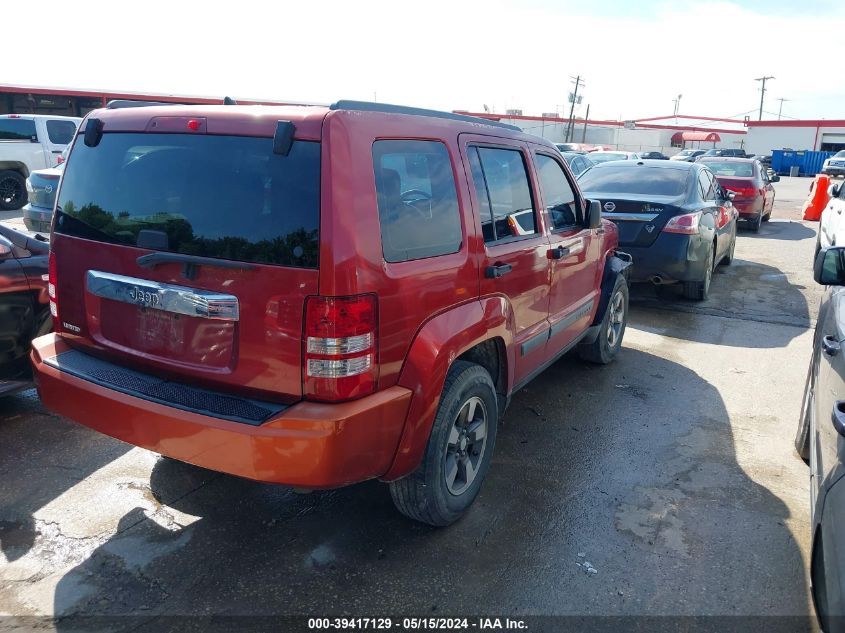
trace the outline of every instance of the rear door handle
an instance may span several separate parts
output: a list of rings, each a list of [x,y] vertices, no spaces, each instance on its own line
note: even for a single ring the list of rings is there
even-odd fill
[[[559,247],[551,249],[547,252],[547,258],[555,260],[562,259],[568,256],[571,252],[570,248],[568,247],[559,246]]]
[[[485,276],[488,278],[498,278],[503,276],[511,272],[513,268],[511,264],[496,264],[487,267],[485,271]]]
[[[825,335],[822,340],[822,347],[825,353],[830,356],[834,356],[840,351],[841,347],[839,342],[833,337],[829,335]]]

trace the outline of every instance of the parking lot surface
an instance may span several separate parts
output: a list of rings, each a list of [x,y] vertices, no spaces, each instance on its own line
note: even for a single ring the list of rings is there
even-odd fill
[[[481,494],[468,515],[450,528],[434,529],[412,523],[395,512],[385,485],[376,482],[305,495],[192,467],[115,441],[45,411],[33,390],[0,402],[0,615],[144,615],[140,630],[156,630],[156,615],[486,615],[782,615],[808,618],[799,630],[810,627],[808,471],[792,448],[821,289],[811,279],[816,224],[799,221],[809,180],[784,178],[778,185],[773,219],[756,234],[740,230],[734,263],[715,274],[710,299],[696,304],[650,287],[634,287],[623,352],[611,366],[598,368],[567,356],[515,395],[499,434],[492,468]],[[61,621],[41,623],[44,629],[72,630]]]

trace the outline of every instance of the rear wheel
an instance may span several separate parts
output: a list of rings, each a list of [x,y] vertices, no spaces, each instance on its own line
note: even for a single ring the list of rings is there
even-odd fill
[[[419,467],[407,477],[390,483],[391,496],[398,510],[409,518],[435,526],[446,526],[460,518],[473,502],[479,491],[490,464],[495,443],[498,418],[497,396],[489,373],[479,365],[460,360],[454,362],[448,373],[424,457]]]
[[[627,283],[623,275],[618,275],[600,327],[600,331],[595,341],[589,344],[580,346],[578,350],[580,357],[587,361],[599,364],[609,364],[619,352],[627,323],[629,294]]]
[[[749,227],[752,232],[759,232],[763,218],[762,217],[762,210],[759,215],[752,221],[750,222]]]
[[[723,258],[719,264],[725,265],[729,265],[733,262],[735,257],[736,235],[736,231],[734,231],[729,249],[727,254]]]
[[[715,249],[711,246],[711,251],[709,255],[709,264],[706,268],[704,277],[701,281],[684,282],[683,287],[684,296],[688,299],[698,301],[703,301],[708,298],[711,283],[715,257]]]
[[[25,179],[20,173],[10,170],[0,171],[0,210],[8,211],[22,208],[27,203],[27,196]]]

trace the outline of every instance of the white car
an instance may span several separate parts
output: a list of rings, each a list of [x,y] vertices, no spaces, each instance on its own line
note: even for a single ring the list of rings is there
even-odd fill
[[[596,151],[590,153],[589,156],[590,161],[594,163],[600,163],[617,160],[639,160],[640,158],[639,154],[634,152],[618,151]]]
[[[829,190],[830,200],[821,215],[817,239],[816,254],[819,250],[833,246],[845,246],[845,183],[830,184]]]
[[[833,176],[845,176],[845,150],[841,150],[831,157],[825,160],[823,164],[822,173]]]
[[[72,140],[82,119],[74,117],[18,114],[0,115],[0,211],[18,210],[27,202],[26,180],[32,171],[55,167],[61,154]]]

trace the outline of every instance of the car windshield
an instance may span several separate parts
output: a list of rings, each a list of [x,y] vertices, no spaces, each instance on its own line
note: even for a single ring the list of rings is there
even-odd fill
[[[696,151],[694,150],[683,150],[678,153],[678,156],[690,156]]]
[[[835,154],[835,158],[845,158],[845,150],[841,150]]]
[[[56,232],[86,239],[199,256],[302,267],[317,267],[318,248],[320,144],[295,140],[288,156],[273,153],[273,139],[207,135],[108,133],[95,148],[77,142],[63,180],[57,207]]]
[[[754,177],[753,167],[752,163],[728,161],[708,161],[705,163],[717,176],[740,177]]]
[[[685,192],[689,175],[689,170],[658,167],[645,167],[632,163],[621,163],[617,165],[608,165],[588,170],[579,179],[580,189],[591,194],[603,193],[649,195],[672,197],[679,197]]]

